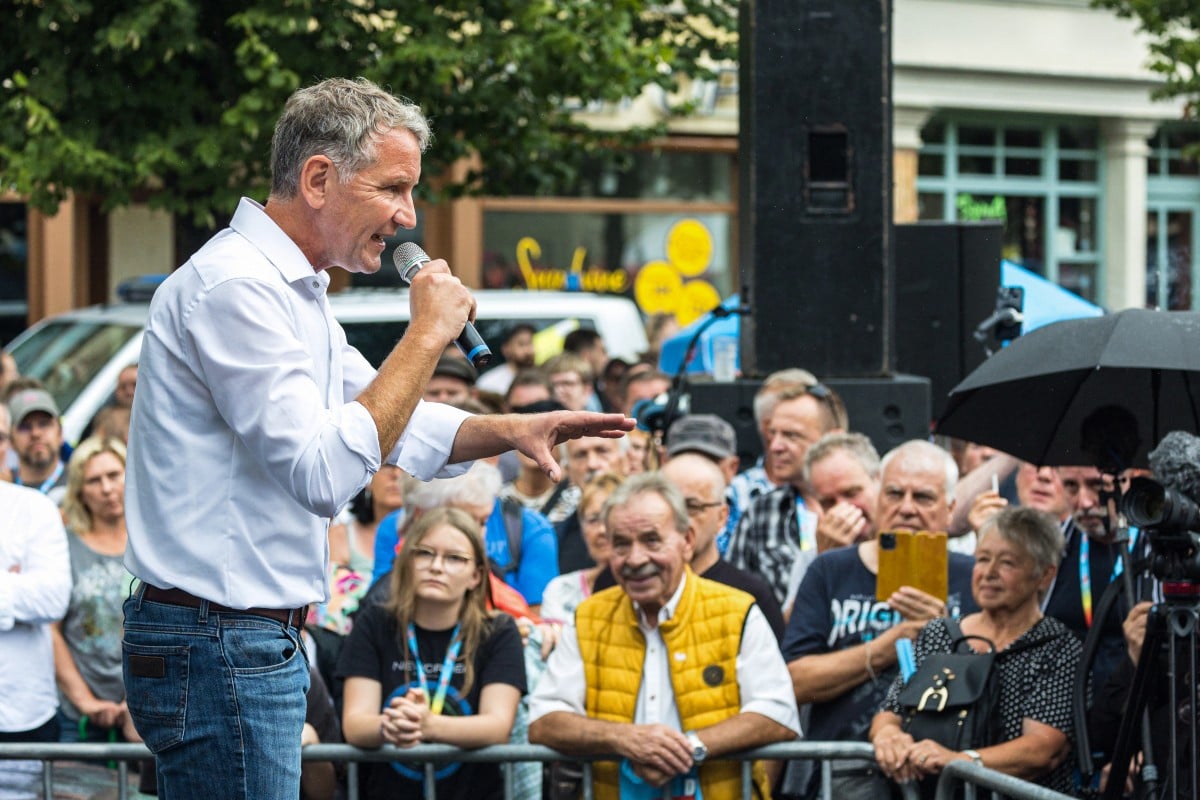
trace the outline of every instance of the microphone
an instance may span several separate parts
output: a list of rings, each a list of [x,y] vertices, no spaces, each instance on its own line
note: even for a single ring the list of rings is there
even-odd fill
[[[493,354],[472,323],[468,321],[463,330],[455,340],[456,345],[472,364],[480,371],[493,360]],[[401,278],[406,284],[410,284],[423,265],[431,260],[421,247],[411,242],[403,242],[393,251],[393,260]]]
[[[1183,494],[1194,502],[1200,502],[1200,438],[1183,431],[1172,431],[1164,436],[1156,448],[1149,455],[1149,462],[1154,475],[1162,484]]]

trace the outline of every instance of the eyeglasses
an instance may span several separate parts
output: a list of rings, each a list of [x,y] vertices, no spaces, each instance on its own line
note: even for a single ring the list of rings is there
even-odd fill
[[[440,555],[443,570],[448,574],[462,574],[471,568],[475,563],[473,558],[460,553],[439,553],[431,549],[423,547],[413,547],[412,562],[419,569],[429,569]]]
[[[708,509],[717,507],[724,505],[724,501],[705,502],[697,500],[689,499],[685,501],[686,510],[689,515],[696,515],[701,513]]]

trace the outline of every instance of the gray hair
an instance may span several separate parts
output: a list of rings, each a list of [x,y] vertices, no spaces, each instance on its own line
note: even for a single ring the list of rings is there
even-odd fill
[[[1026,552],[1033,558],[1036,569],[1040,572],[1059,563],[1062,558],[1065,542],[1062,530],[1049,514],[1032,508],[1008,507],[987,519],[978,530],[978,541],[982,541],[985,535],[992,532]]]
[[[629,504],[636,496],[649,493],[656,494],[664,500],[671,509],[676,530],[683,534],[689,529],[690,521],[683,496],[679,489],[659,471],[636,474],[628,478],[610,494],[602,509],[602,515],[607,528],[609,518],[613,510]]]
[[[837,432],[824,435],[808,448],[803,465],[803,476],[805,483],[809,482],[814,465],[839,451],[843,451],[856,460],[872,480],[878,480],[881,473],[881,462],[878,453],[868,437],[860,433],[850,432]]]
[[[404,500],[406,508],[415,511],[426,511],[436,508],[465,506],[492,507],[503,484],[499,470],[487,462],[477,460],[466,473],[457,477],[418,482],[406,491]]]
[[[885,455],[880,464],[880,474],[886,471],[893,460],[900,459],[911,468],[924,468],[932,471],[943,470],[945,482],[944,491],[946,502],[949,503],[954,500],[959,473],[957,465],[950,453],[933,443],[923,440],[910,440],[894,448]]]
[[[272,194],[282,199],[293,198],[298,194],[301,168],[313,155],[325,155],[334,163],[342,182],[376,159],[375,135],[402,127],[415,135],[421,152],[426,150],[432,138],[429,122],[418,106],[405,99],[391,95],[367,79],[332,78],[294,92],[288,100],[276,125],[272,141]]]
[[[767,376],[754,398],[753,403],[753,410],[756,423],[760,428],[765,418],[770,415],[779,401],[779,395],[780,391],[791,386],[799,386],[806,389],[816,385],[820,382],[812,372],[799,368],[790,368],[777,371]]]

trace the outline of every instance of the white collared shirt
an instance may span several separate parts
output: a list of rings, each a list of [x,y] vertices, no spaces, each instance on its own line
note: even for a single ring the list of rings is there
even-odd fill
[[[0,481],[0,699],[0,732],[16,732],[36,729],[54,717],[58,707],[50,623],[60,620],[67,610],[72,582],[66,535],[58,509],[50,500],[35,490]]]
[[[129,535],[125,563],[132,575],[161,588],[179,588],[214,602],[236,608],[287,608],[326,600],[327,523],[369,480],[382,464],[376,425],[366,409],[354,400],[376,373],[346,339],[327,302],[328,274],[314,270],[298,247],[254,201],[243,198],[228,228],[215,236],[156,290],[139,358],[139,383],[133,406],[126,480],[126,512]],[[460,424],[469,415],[444,405],[420,403],[389,461],[421,479],[459,474],[470,465],[446,466]]]
[[[754,605],[747,616],[736,661],[737,678],[741,702],[740,713],[758,713],[800,734],[800,724],[791,679],[774,634],[758,606]],[[586,684],[576,628],[573,622],[566,626],[530,699],[530,722],[555,711],[561,711],[586,716]],[[646,638],[647,649],[638,693],[634,720],[635,724],[663,724],[683,732],[671,682],[669,664],[671,656],[658,627],[650,628],[638,608],[638,624]],[[670,619],[678,607],[687,575],[658,615],[659,623]]]

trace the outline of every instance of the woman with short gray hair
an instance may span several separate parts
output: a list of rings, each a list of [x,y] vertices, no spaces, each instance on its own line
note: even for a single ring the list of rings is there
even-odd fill
[[[924,780],[923,789],[931,789],[943,767],[952,760],[969,760],[1066,794],[1073,792],[1073,730],[1071,695],[1081,654],[1081,644],[1059,620],[1041,615],[1040,599],[1054,581],[1064,538],[1052,518],[1031,508],[1009,508],[994,516],[979,532],[972,578],[972,595],[981,610],[962,619],[956,626],[943,617],[930,621],[915,640],[916,669],[932,654],[962,652],[963,645],[985,653],[988,641],[997,655],[992,666],[999,678],[999,735],[985,744],[971,742],[966,750],[954,750],[933,739],[914,740],[907,730],[904,715],[913,711],[900,703],[907,678],[896,678],[869,732],[880,768],[897,782]]]

